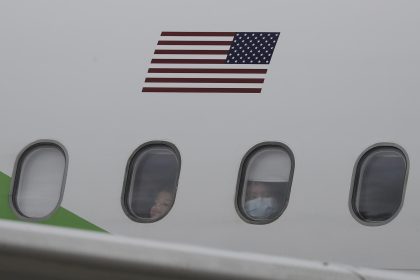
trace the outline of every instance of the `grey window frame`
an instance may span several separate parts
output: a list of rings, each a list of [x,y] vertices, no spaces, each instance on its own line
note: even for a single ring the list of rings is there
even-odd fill
[[[410,165],[408,154],[403,147],[395,143],[381,142],[370,146],[361,153],[355,163],[353,170],[348,203],[349,209],[352,216],[356,221],[365,226],[379,226],[387,224],[397,217],[403,206],[404,202]],[[393,148],[398,150],[404,157],[406,164],[406,169],[404,179],[402,195],[401,202],[398,208],[392,216],[388,219],[384,221],[367,221],[360,217],[358,213],[354,204],[355,202],[355,195],[357,191],[357,186],[360,176],[360,172],[361,166],[368,155],[372,152],[382,148]]]
[[[43,221],[49,219],[61,206],[64,194],[69,162],[69,158],[68,153],[64,145],[59,142],[55,140],[46,139],[42,139],[33,142],[24,147],[18,155],[15,162],[13,173],[11,181],[11,187],[12,189],[9,198],[9,204],[14,213],[19,219],[29,221]],[[43,217],[29,217],[25,215],[20,211],[16,201],[17,197],[19,182],[20,177],[22,169],[22,165],[26,157],[32,150],[44,146],[52,146],[56,148],[62,152],[64,156],[65,160],[65,167],[61,187],[60,196],[56,206],[51,213]]]
[[[181,156],[179,151],[175,145],[171,143],[166,141],[154,140],[145,143],[141,145],[134,151],[130,157],[127,162],[124,178],[124,181],[122,190],[121,201],[122,208],[126,216],[133,221],[139,223],[154,223],[162,219],[168,215],[171,211],[175,203],[177,193],[178,189],[179,178],[181,173],[182,165]],[[174,189],[173,202],[167,213],[157,219],[145,218],[139,217],[130,211],[128,205],[128,200],[129,190],[133,173],[134,162],[138,155],[148,148],[154,146],[165,146],[172,150],[177,158],[179,162],[179,170]]]
[[[255,145],[250,149],[247,152],[242,159],[239,169],[236,189],[235,198],[234,202],[236,211],[241,219],[247,223],[251,224],[260,225],[264,225],[269,224],[277,220],[284,213],[288,206],[292,189],[292,185],[295,166],[295,158],[293,153],[291,149],[285,144],[280,142],[270,141],[265,141],[267,142],[262,142]],[[290,191],[286,200],[284,208],[275,216],[269,220],[258,220],[250,219],[243,209],[242,204],[243,189],[247,166],[250,160],[255,153],[262,149],[271,147],[280,148],[287,152],[289,156],[291,161],[291,165],[289,181],[288,187]]]

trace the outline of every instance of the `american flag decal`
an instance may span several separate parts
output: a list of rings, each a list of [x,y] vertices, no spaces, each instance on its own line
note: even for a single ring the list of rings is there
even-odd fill
[[[262,87],[274,50],[279,38],[280,33],[276,32],[162,32],[156,48],[141,92],[190,93],[261,93]]]

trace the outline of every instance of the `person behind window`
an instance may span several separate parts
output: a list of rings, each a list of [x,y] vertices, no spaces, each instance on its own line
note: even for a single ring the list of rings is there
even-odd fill
[[[150,209],[150,218],[153,219],[157,219],[165,215],[170,209],[173,203],[174,197],[172,193],[170,191],[166,190],[160,190],[162,191],[158,192],[153,205]]]
[[[273,196],[273,194],[268,183],[256,181],[248,181],[245,200],[245,208],[246,212],[250,217],[258,219],[266,219],[271,217],[278,212],[278,204],[277,200]]]

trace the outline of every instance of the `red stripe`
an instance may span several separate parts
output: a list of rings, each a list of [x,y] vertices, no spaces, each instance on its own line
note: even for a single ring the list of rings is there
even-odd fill
[[[149,68],[147,73],[216,73],[237,74],[265,74],[267,73],[267,69],[219,69],[213,68],[215,69],[193,68]]]
[[[154,63],[163,64],[225,64],[225,59],[152,59],[151,63],[154,64]]]
[[[165,50],[161,49],[159,50],[155,50],[154,54],[179,54],[198,55],[226,55],[228,52],[228,50]]]
[[[143,87],[142,92],[153,92],[158,93],[156,92],[179,93],[261,93],[261,88],[192,88],[170,87]]]
[[[233,42],[231,41],[185,41],[167,40],[160,40],[159,42],[158,40],[158,45],[229,45]]]
[[[147,78],[146,77],[145,82],[156,83],[263,83],[265,79],[259,78]]]
[[[228,36],[233,36],[237,33],[233,32],[163,32],[162,31],[161,36],[221,36],[219,37]]]

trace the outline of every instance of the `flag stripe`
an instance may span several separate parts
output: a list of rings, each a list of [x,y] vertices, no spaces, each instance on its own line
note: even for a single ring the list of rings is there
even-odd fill
[[[233,42],[231,41],[188,41],[170,40],[159,40],[158,43],[158,45],[229,45]]]
[[[226,60],[226,55],[203,55],[199,54],[195,55],[179,54],[154,54],[152,57],[152,59],[213,59],[221,59]]]
[[[233,36],[237,33],[233,32],[163,32],[162,31],[161,36],[230,36],[228,37]]]
[[[149,78],[149,77],[145,79],[145,82],[154,83],[263,83],[265,79],[261,78]]]
[[[169,36],[163,36],[158,39],[160,40],[165,40],[184,41],[233,41],[234,37],[235,36],[227,37],[221,37],[211,36],[213,37],[207,36],[200,36],[202,37],[196,36],[181,36],[177,37]]]
[[[181,50],[163,49],[157,49],[159,50],[155,50],[154,54],[178,54],[197,55],[226,55],[228,52],[228,50]]]
[[[149,68],[147,73],[218,73],[239,74],[265,74],[267,73],[267,69],[220,69],[188,68]]]
[[[164,45],[156,45],[156,50],[162,50],[160,49],[166,50],[164,49],[181,50],[225,50],[229,50],[230,49],[230,45],[208,45],[204,46],[198,45],[170,45],[172,46]]]
[[[252,79],[257,79],[266,78],[266,75],[258,74],[238,74],[216,73],[188,73],[190,74],[182,73],[173,73],[169,74],[165,73],[150,73],[146,74],[147,79],[148,78],[230,78],[235,79],[239,78]]]
[[[267,69],[269,65],[265,64],[180,64],[176,63],[172,64],[164,63],[154,63],[156,64],[152,64],[148,67],[153,68],[192,68],[197,69],[195,68],[214,69],[220,69],[224,68],[229,69]],[[167,59],[172,59],[170,58],[164,58]],[[154,59],[153,56],[152,59]]]
[[[163,87],[143,87],[142,92],[166,92],[187,93],[261,93],[261,88],[192,88],[170,87],[167,88]]]
[[[262,84],[248,83],[143,83],[144,88],[145,87],[162,88],[242,88],[240,89],[247,88],[260,88],[264,85]]]
[[[153,64],[175,64],[173,63],[180,64],[225,64],[226,59],[152,59],[151,62]]]

